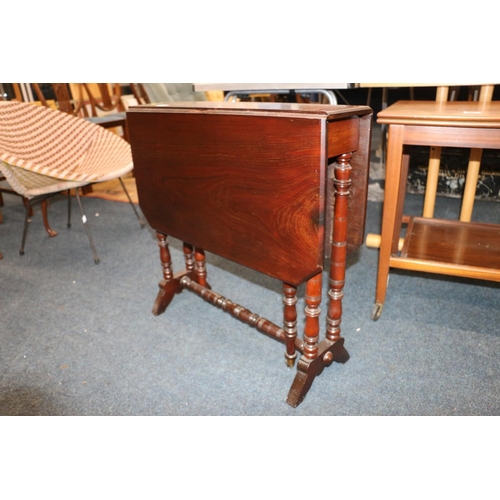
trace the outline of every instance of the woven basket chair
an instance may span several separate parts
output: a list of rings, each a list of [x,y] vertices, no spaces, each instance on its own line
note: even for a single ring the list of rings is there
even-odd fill
[[[82,205],[78,188],[93,183],[119,178],[131,171],[133,167],[130,145],[123,139],[102,127],[66,113],[41,106],[14,101],[0,101],[0,170],[13,190],[27,199],[25,221],[20,252],[23,256],[31,208],[35,204],[41,202],[58,193],[74,189],[95,262],[99,262],[86,217]],[[68,193],[68,228],[70,224],[70,197]],[[140,216],[131,202],[137,217],[143,226]]]

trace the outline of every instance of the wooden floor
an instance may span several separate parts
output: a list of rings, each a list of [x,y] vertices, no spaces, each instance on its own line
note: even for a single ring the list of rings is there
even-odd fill
[[[119,180],[115,179],[110,181],[99,183],[92,185],[92,192],[84,195],[87,197],[93,197],[100,198],[112,201],[129,202]],[[122,179],[133,202],[138,203],[137,189],[134,177],[130,174],[122,178]]]

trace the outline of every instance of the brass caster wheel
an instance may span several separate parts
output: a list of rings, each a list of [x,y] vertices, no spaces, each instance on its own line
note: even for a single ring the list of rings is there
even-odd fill
[[[381,303],[375,303],[371,314],[371,318],[373,321],[377,321],[380,317],[383,309],[383,304]]]

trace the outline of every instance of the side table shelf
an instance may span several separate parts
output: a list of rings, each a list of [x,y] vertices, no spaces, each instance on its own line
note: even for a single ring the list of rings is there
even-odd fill
[[[391,255],[390,266],[396,268],[495,281],[500,281],[500,225],[454,221],[419,217],[410,217],[402,250],[400,256]]]

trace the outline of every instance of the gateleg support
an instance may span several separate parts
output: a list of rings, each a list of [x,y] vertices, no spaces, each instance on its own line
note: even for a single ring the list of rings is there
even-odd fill
[[[306,282],[306,323],[304,335],[304,346],[303,355],[298,363],[296,375],[286,402],[293,407],[297,407],[304,399],[315,378],[321,374],[325,366],[329,366],[334,361],[344,363],[349,359],[349,355],[344,346],[344,340],[340,334],[340,327],[342,316],[342,303],[345,275],[347,248],[347,225],[349,188],[351,184],[351,153],[346,153],[338,157],[334,167],[335,176],[334,180],[335,198],[329,280],[327,323],[326,338],[318,343],[319,323],[318,325],[319,307],[321,299],[321,273]]]

